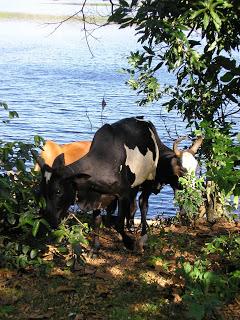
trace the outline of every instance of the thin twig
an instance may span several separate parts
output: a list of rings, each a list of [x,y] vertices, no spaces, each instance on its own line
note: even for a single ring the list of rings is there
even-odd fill
[[[81,13],[82,17],[83,25],[83,30],[85,35],[85,39],[87,44],[87,46],[91,55],[94,56],[89,43],[88,38],[89,34],[88,33],[87,26],[86,28],[87,22],[86,17],[84,11],[87,1],[88,0],[84,0],[82,5],[81,9],[76,12],[70,16],[64,19],[59,22],[57,22],[47,23],[47,25],[57,25],[54,29],[50,34],[51,35],[55,32],[66,22],[72,19],[77,16]]]
[[[91,132],[93,128],[89,115],[88,117],[88,113],[86,109],[86,115],[89,121],[91,128]]]
[[[166,131],[170,139],[173,140],[173,138],[170,133],[170,129],[167,127],[166,122],[162,115],[160,113],[160,118],[162,121],[164,125]]]
[[[76,12],[72,15],[64,19],[59,22],[49,22],[44,24],[49,25],[54,25],[58,24],[57,25],[49,35],[51,35],[57,31],[58,29],[59,28],[66,22],[72,19],[79,14],[82,10],[82,9]]]

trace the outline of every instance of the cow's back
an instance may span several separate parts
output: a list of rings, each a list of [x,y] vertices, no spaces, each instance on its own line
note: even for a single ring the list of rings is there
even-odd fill
[[[110,125],[106,124],[97,131],[94,137],[89,153],[82,159],[70,166],[72,171],[76,174],[88,174],[92,183],[101,186],[108,186],[118,185],[119,188],[131,188],[139,185],[146,180],[154,180],[159,156],[159,150],[158,145],[160,141],[155,128],[151,122],[144,121],[142,117],[137,118],[129,118],[123,119]]]
[[[48,166],[52,167],[54,161],[56,157],[62,153],[61,146],[54,142],[55,141],[47,140],[44,145],[40,154],[41,157]],[[40,169],[40,168],[37,162],[34,168],[35,171],[39,171]]]
[[[65,157],[65,165],[66,165],[70,164],[84,156],[88,153],[91,145],[91,142],[89,141],[80,141],[78,142],[74,142],[62,145],[61,146],[61,152],[64,153]]]
[[[87,154],[89,150],[91,145],[91,141],[78,141],[60,145],[57,143],[51,140],[47,140],[44,145],[41,152],[40,156],[45,162],[48,166],[52,167],[53,163],[57,156],[58,156],[63,153],[64,157],[65,165],[68,165],[78,160]],[[36,163],[34,170],[39,172],[40,168],[38,164],[37,164]]]

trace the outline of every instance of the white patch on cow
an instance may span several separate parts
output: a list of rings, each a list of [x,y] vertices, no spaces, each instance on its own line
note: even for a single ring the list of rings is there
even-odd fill
[[[153,131],[149,128],[149,129],[151,133],[152,138],[154,142],[156,155],[155,164],[156,168],[157,167],[159,159],[159,150],[155,135],[154,135]]]
[[[126,151],[126,160],[125,165],[130,167],[131,172],[135,174],[135,180],[131,186],[132,187],[138,186],[146,180],[151,180],[155,179],[157,165],[159,157],[159,152],[156,140],[154,134],[150,128],[151,135],[155,145],[155,149],[156,157],[154,161],[153,157],[153,153],[148,149],[146,156],[142,154],[137,146],[133,149],[128,148],[125,144],[124,146]]]
[[[44,176],[46,180],[46,182],[47,184],[50,180],[52,175],[52,173],[48,171],[46,171],[44,175]]]
[[[123,171],[122,170],[122,165],[120,165],[119,172]]]
[[[138,121],[149,123],[149,121],[147,121],[143,118],[138,118],[136,117],[134,118]]]
[[[197,160],[194,157],[190,152],[183,152],[182,157],[182,166],[189,172],[196,172],[196,171],[198,164]]]

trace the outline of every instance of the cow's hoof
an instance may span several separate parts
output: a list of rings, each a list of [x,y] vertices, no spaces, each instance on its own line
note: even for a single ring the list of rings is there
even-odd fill
[[[87,254],[87,258],[92,259],[94,259],[98,257],[99,253],[99,248],[97,249],[93,247],[92,247]]]
[[[93,249],[96,251],[99,251],[101,246],[100,247],[100,242],[99,241],[95,241],[93,245]]]
[[[129,235],[124,235],[123,238],[123,242],[126,248],[132,251],[134,251],[135,245],[135,240],[128,236]]]
[[[145,235],[141,236],[141,238],[137,241],[136,241],[134,250],[136,253],[143,254],[144,250],[144,248],[146,244],[148,237],[146,233]]]

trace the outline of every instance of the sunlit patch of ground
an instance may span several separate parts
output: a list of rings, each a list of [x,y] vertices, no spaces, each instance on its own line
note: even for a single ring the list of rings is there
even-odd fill
[[[85,257],[86,263],[75,266],[71,271],[62,264],[54,268],[47,274],[42,274],[36,270],[30,269],[26,271],[12,271],[5,269],[0,271],[0,303],[1,319],[58,319],[91,320],[97,319],[127,320],[167,319],[176,320],[185,319],[185,310],[182,304],[182,297],[185,285],[184,281],[175,271],[179,263],[178,258],[182,255],[187,261],[194,262],[204,244],[220,232],[224,234],[228,233],[239,232],[239,225],[227,223],[220,223],[210,228],[205,224],[198,225],[195,229],[173,225],[152,227],[147,248],[142,255],[125,250],[113,229],[102,229],[100,238],[101,248],[98,253]],[[223,320],[239,320],[240,310],[239,294],[228,306],[223,306],[219,311]],[[213,320],[217,318],[205,318],[209,320]]]

